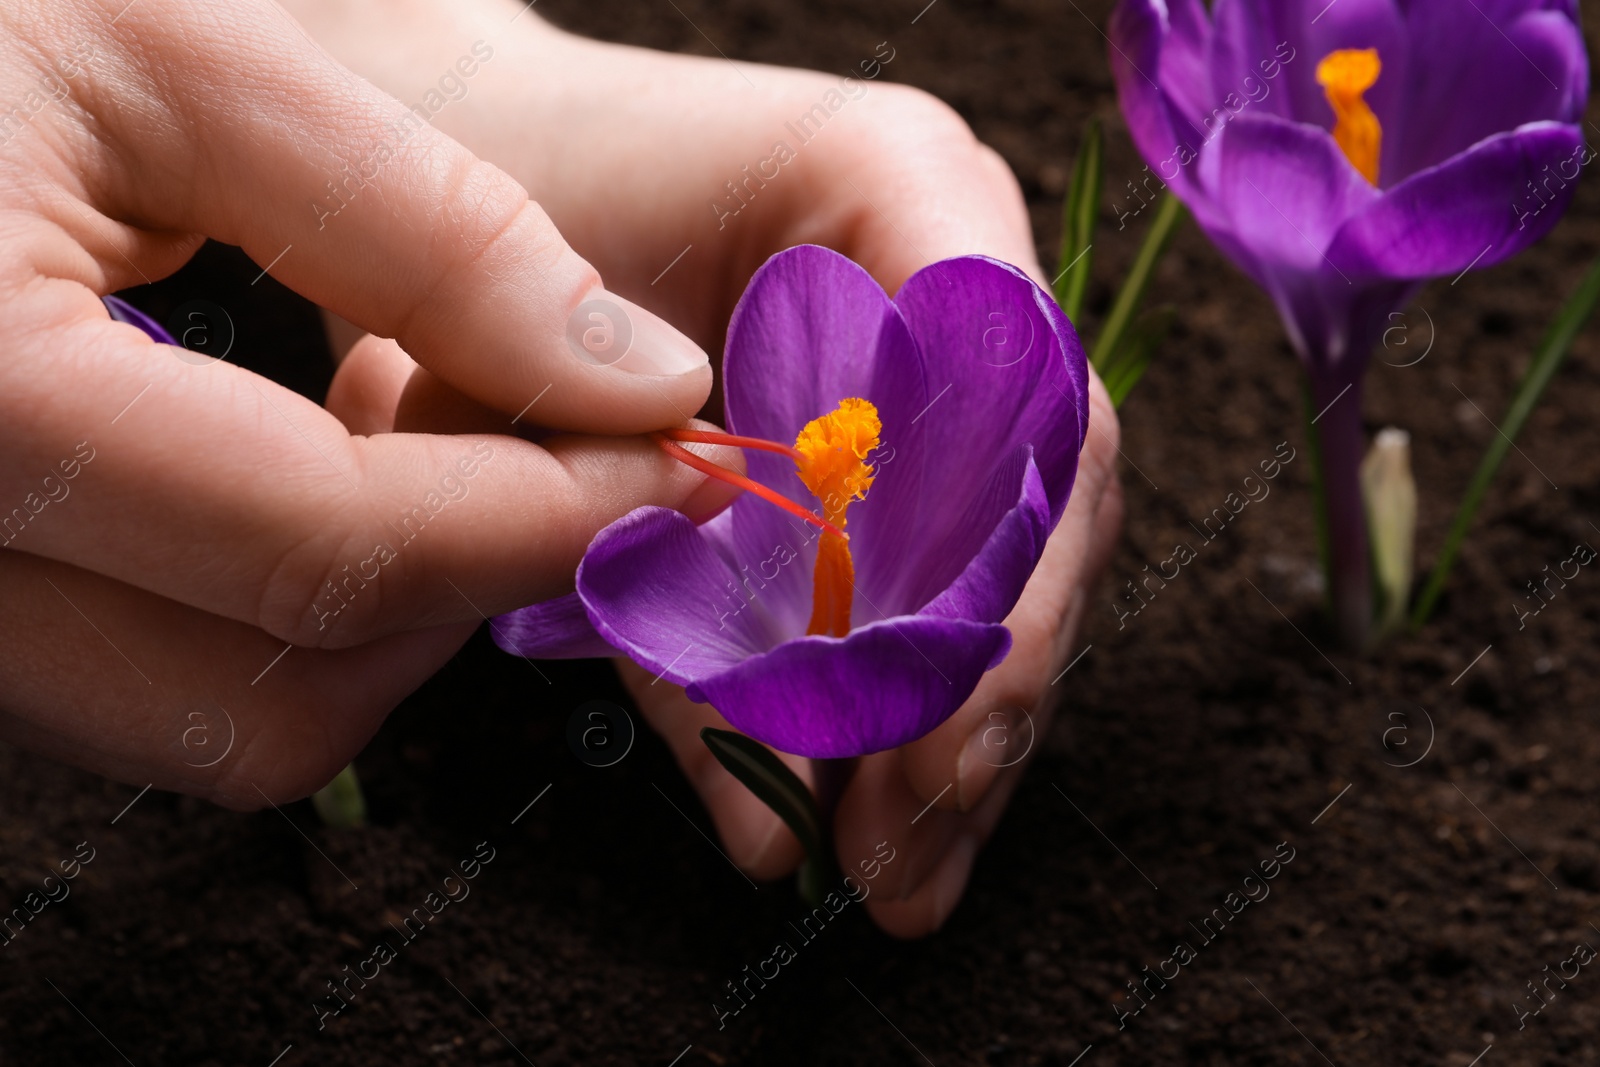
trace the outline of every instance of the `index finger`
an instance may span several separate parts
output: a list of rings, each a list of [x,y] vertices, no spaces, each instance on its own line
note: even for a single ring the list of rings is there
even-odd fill
[[[0,361],[0,453],[12,460],[0,472],[0,499],[22,505],[0,515],[0,543],[94,571],[228,618],[249,622],[295,644],[341,647],[400,630],[493,615],[567,591],[584,549],[598,528],[643,504],[713,511],[728,489],[668,458],[648,438],[557,438],[538,445],[511,436],[404,434],[352,437],[331,413],[282,387],[226,362],[195,366],[128,326],[105,319],[99,301],[75,283],[54,280],[7,304],[22,340],[12,360]],[[56,377],[35,370],[65,352],[91,391],[63,389]]]
[[[664,320],[605,289],[596,270],[578,255],[518,183],[431,126],[432,110],[450,102],[437,91],[410,110],[334,62],[275,4],[251,0],[217,7],[166,0],[141,0],[103,32],[103,57],[86,75],[77,143],[97,178],[83,199],[112,218],[136,221],[140,229],[197,232],[240,247],[283,283],[375,335],[396,339],[417,362],[477,401],[514,414],[549,387],[536,415],[542,425],[581,432],[638,433],[682,423],[709,395],[711,375],[707,354]],[[446,73],[464,95],[472,72],[493,59],[494,45],[486,40],[460,42],[462,59]],[[122,259],[108,255],[107,273],[127,273]]]

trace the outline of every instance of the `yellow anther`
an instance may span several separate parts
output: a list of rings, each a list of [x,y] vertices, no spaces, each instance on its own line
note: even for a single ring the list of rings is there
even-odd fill
[[[882,426],[875,406],[864,399],[848,398],[831,412],[811,421],[801,431],[795,443],[798,473],[803,483],[821,501],[824,520],[841,529],[845,526],[848,503],[864,497],[876,474],[866,457],[879,445]],[[853,565],[847,541],[833,532],[822,534],[815,571],[813,613],[807,633],[842,636],[849,632],[853,589]]]
[[[1372,184],[1377,185],[1382,132],[1379,121],[1362,95],[1374,85],[1381,71],[1381,64],[1376,49],[1338,49],[1322,59],[1316,69],[1316,76],[1335,115],[1334,139],[1354,167]]]

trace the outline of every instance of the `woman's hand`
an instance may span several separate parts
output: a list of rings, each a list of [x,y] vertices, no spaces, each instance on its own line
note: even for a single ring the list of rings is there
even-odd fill
[[[561,591],[594,532],[635,507],[654,503],[705,513],[727,496],[637,437],[615,437],[679,423],[705,401],[713,378],[703,350],[664,322],[612,295],[521,186],[334,61],[278,6],[258,0],[208,6],[179,0],[20,0],[0,8],[0,316],[8,333],[0,385],[0,737],[129,782],[191,792],[240,808],[302,796],[323,784],[359,750],[391,708],[449,658],[482,618]],[[397,339],[423,368],[492,417],[469,434],[353,436],[328,410],[229,363],[207,363],[109,318],[98,296],[176,271],[207,236],[240,245],[279,280],[368,330]],[[619,363],[583,358],[571,343],[575,309],[601,297],[629,314],[637,349]],[[538,422],[581,433],[544,449],[513,436],[513,417],[535,400]]]
[[[774,252],[804,241],[832,246],[865,266],[891,292],[928,261],[981,252],[1023,266],[1042,282],[1022,198],[1008,169],[950,109],[918,91],[867,78],[892,68],[895,42],[869,43],[851,69],[856,80],[743,63],[663,54],[583,40],[549,29],[511,0],[450,6],[417,0],[396,7],[364,0],[304,0],[290,5],[333,53],[407,103],[443,99],[433,123],[524,182],[574,247],[596,264],[616,290],[650,307],[717,352],[729,313],[753,271]],[[1065,685],[1051,688],[1076,645],[1088,590],[1106,563],[1121,520],[1121,496],[1114,472],[1118,422],[1102,387],[1095,381],[1090,431],[1073,497],[1036,573],[1008,621],[1016,642],[1006,662],[988,674],[967,705],[937,731],[914,744],[865,759],[840,805],[836,828],[840,861],[849,869],[887,839],[898,852],[866,905],[889,932],[913,937],[938,927],[958,902],[977,850],[991,833]],[[798,865],[800,847],[781,822],[716,763],[697,736],[704,725],[727,726],[716,713],[624,662],[623,673],[650,722],[664,735],[710,810],[730,856],[755,877],[776,878]],[[411,366],[397,347],[368,339],[341,368],[339,395],[368,398],[343,410],[346,418],[375,430],[398,425],[445,430],[472,424],[471,406]],[[494,51],[469,77],[446,76],[479,40]]]

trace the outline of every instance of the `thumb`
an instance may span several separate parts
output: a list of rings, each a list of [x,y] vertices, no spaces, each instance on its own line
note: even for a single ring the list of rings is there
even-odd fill
[[[470,77],[496,56],[492,40],[462,41],[460,59],[409,109],[334,62],[278,6],[253,0],[220,6],[144,0],[106,31],[104,75],[125,87],[118,97],[153,100],[157,115],[87,94],[88,124],[113,158],[109,213],[150,229],[200,233],[239,246],[285,284],[377,336],[393,338],[431,373],[479,402],[551,428],[609,434],[635,433],[682,423],[705,402],[712,381],[707,355],[658,316],[607,291],[594,268],[574,252],[520,185],[429,125],[434,114],[470,91]]]

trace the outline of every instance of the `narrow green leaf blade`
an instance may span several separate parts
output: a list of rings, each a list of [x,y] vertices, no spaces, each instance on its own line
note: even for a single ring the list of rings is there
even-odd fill
[[[826,850],[826,837],[818,810],[808,787],[765,746],[751,738],[736,732],[704,727],[699,735],[713,755],[727,770],[782,819],[796,835],[810,859],[823,870],[832,861]]]
[[[1095,369],[1103,374],[1112,355],[1121,346],[1123,337],[1133,320],[1156,267],[1178,225],[1187,213],[1181,203],[1169,192],[1165,192],[1144,240],[1116,298],[1092,350],[1090,360]]]
[[[1126,334],[1120,346],[1108,359],[1102,376],[1114,406],[1120,408],[1123,402],[1142,377],[1156,349],[1165,341],[1176,319],[1176,309],[1169,305],[1142,314]]]
[[[1081,147],[1063,208],[1062,240],[1058,265],[1060,272],[1054,282],[1054,294],[1064,313],[1077,327],[1090,276],[1092,260],[1091,252],[1103,178],[1103,159],[1101,127],[1097,119],[1091,119],[1086,125]]]
[[[1496,472],[1563,360],[1573,340],[1582,328],[1600,299],[1600,259],[1597,259],[1553,322],[1522,379],[1497,434],[1491,441],[1458,510],[1442,551],[1413,609],[1410,622],[1413,630],[1420,628],[1428,619],[1443,588],[1465,536]]]

